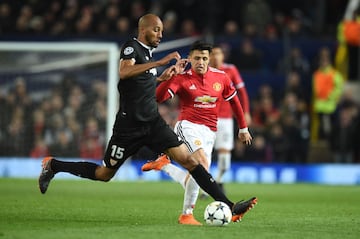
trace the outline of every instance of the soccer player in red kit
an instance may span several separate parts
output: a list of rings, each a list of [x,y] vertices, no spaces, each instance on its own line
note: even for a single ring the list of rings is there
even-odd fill
[[[248,130],[243,111],[235,89],[226,73],[217,69],[208,66],[212,45],[202,42],[195,42],[190,49],[189,58],[192,68],[165,81],[158,86],[156,92],[157,102],[163,102],[178,95],[180,102],[180,115],[174,129],[178,136],[185,144],[191,152],[198,151],[203,155],[201,162],[204,167],[208,169],[211,163],[211,154],[215,140],[215,133],[217,129],[217,123],[220,104],[220,98],[229,101],[238,123],[239,129],[239,139],[247,145],[251,144],[252,138]],[[143,164],[142,171],[157,170],[161,170],[165,172],[184,187],[185,191],[183,206],[183,211],[178,220],[180,224],[201,225],[193,216],[193,211],[199,192],[199,187],[192,177],[184,170],[172,164],[165,154],[156,160]],[[249,209],[253,207],[257,201],[256,197],[248,200]],[[233,217],[233,221],[240,221],[245,213]]]
[[[234,146],[234,125],[232,109],[228,101],[221,100],[218,117],[215,145],[214,147],[217,152],[217,160],[218,173],[216,179],[217,183],[223,188],[223,175],[230,169],[231,163],[231,151]],[[251,123],[250,111],[248,94],[244,83],[238,70],[235,65],[224,62],[225,57],[223,48],[219,45],[215,45],[212,50],[210,57],[210,61],[209,65],[213,67],[223,71],[228,75],[234,86],[237,90],[239,99],[243,109],[247,125]]]

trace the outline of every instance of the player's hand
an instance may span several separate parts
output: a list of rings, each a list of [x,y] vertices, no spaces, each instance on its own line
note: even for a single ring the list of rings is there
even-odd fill
[[[171,66],[163,71],[163,72],[158,78],[157,76],[157,81],[159,82],[166,81],[170,79],[171,79],[171,77],[177,74],[176,71],[176,67],[177,66],[173,65]]]
[[[163,71],[163,72],[157,79],[158,82],[166,81],[170,79],[171,77],[184,71],[185,68],[188,62],[188,59],[180,59],[178,60],[177,60],[176,64],[171,66]]]
[[[251,145],[252,139],[252,137],[249,132],[239,132],[238,135],[238,137],[243,144],[247,145]]]
[[[172,60],[175,59],[176,61],[180,59],[181,59],[181,58],[180,54],[176,51],[174,52],[173,52],[167,55],[158,61],[161,66],[166,65]]]
[[[188,59],[181,59],[177,60],[177,61],[175,65],[176,74],[180,74],[180,73],[184,72],[185,69],[188,63]]]

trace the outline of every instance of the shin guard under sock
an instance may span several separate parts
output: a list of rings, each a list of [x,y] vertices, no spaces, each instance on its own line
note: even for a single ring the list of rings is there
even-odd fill
[[[230,201],[221,190],[214,179],[213,178],[205,169],[201,164],[198,164],[190,173],[200,187],[205,191],[214,199],[218,201],[221,201],[225,203],[231,208],[233,207],[233,202]]]

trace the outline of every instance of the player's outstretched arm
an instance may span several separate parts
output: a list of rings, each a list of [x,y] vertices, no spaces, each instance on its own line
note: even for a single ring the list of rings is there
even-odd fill
[[[179,53],[177,52],[173,52],[157,61],[150,62],[141,64],[135,64],[135,60],[131,59],[127,60],[120,60],[119,69],[119,76],[120,80],[124,80],[135,76],[141,74],[146,71],[150,69],[165,65],[167,64],[173,59],[177,60],[181,58]]]
[[[181,60],[181,58],[180,54],[176,51],[174,52],[173,52],[169,54],[157,61],[155,62],[158,62],[159,66],[167,65],[170,61],[174,59],[174,60],[178,61],[180,58]]]

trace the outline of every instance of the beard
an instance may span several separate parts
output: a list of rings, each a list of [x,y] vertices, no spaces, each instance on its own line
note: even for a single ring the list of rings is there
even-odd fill
[[[147,36],[145,38],[147,42],[148,42],[150,47],[155,48],[157,48],[159,44],[155,41],[152,40],[151,37]]]

